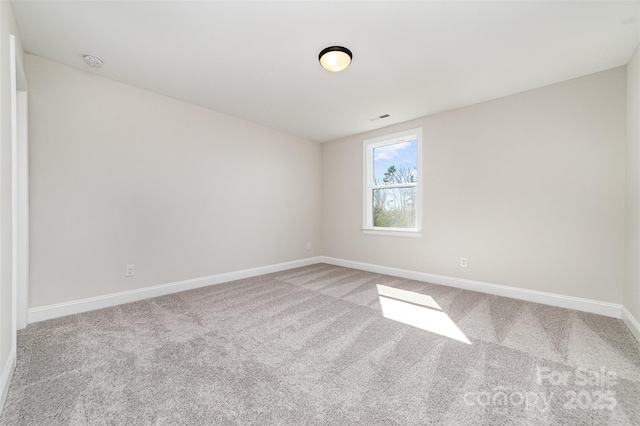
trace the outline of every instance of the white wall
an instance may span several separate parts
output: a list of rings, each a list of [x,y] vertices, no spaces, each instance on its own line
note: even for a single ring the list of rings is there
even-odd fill
[[[11,361],[10,356],[12,348],[12,320],[13,316],[12,293],[12,192],[11,186],[12,171],[11,122],[11,90],[9,38],[10,34],[16,35],[16,42],[20,45],[20,39],[10,2],[2,0],[0,4],[0,202],[1,206],[0,215],[0,413],[2,408],[3,397],[8,387],[4,387],[6,379],[10,378],[11,368]],[[22,48],[18,45],[18,55],[22,55]]]
[[[321,172],[319,144],[199,107],[142,90],[31,55],[25,55],[25,67],[29,83],[31,232],[30,306],[35,307],[315,256],[319,254]],[[125,264],[135,263],[136,276],[124,278]],[[306,243],[311,241],[313,249],[308,252]]]
[[[624,304],[627,309],[636,319],[640,321],[640,120],[640,44],[627,66],[627,122],[626,183],[627,187],[626,198],[626,260],[625,273]]]
[[[615,303],[621,303],[623,294],[625,193],[625,66],[484,103],[428,117],[323,144],[323,254],[332,257]],[[387,237],[361,234],[362,218],[363,140],[420,126],[424,129],[424,230],[422,238]],[[468,268],[461,268],[458,263],[461,256],[468,257]]]

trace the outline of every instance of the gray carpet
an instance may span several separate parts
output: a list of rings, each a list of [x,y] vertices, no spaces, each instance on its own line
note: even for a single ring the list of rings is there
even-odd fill
[[[196,425],[275,424],[298,425],[393,425],[434,424],[464,425],[539,424],[606,425],[640,424],[640,347],[621,320],[328,265],[320,264],[29,325],[18,337],[18,363],[0,425],[116,425],[175,424]],[[407,320],[432,332],[383,317],[381,302],[387,316]]]

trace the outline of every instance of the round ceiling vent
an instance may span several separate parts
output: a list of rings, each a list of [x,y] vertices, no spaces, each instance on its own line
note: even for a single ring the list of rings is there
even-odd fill
[[[88,65],[95,68],[101,68],[103,65],[103,61],[99,58],[98,57],[93,55],[86,54],[84,55],[83,56],[84,62]]]

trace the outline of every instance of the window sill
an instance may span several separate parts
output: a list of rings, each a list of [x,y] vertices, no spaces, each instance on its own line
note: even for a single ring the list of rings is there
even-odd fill
[[[411,237],[418,238],[422,237],[422,231],[412,230],[386,229],[362,228],[363,234],[374,235],[390,236]]]

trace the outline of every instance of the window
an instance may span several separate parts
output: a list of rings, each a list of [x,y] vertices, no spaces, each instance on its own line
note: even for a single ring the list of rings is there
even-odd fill
[[[364,205],[363,232],[369,234],[409,236],[416,237],[421,237],[421,170],[422,128],[412,130],[364,141],[364,168],[365,172],[364,185]]]

